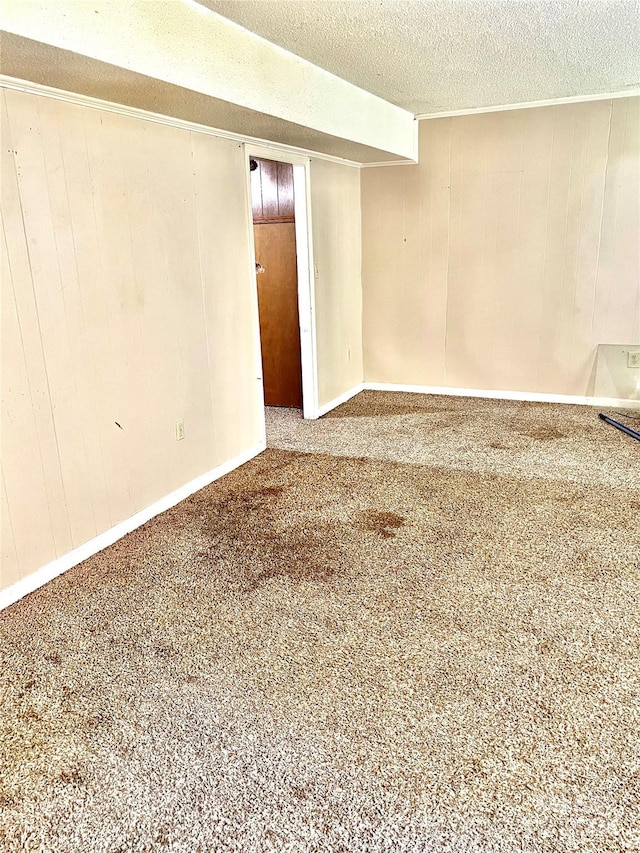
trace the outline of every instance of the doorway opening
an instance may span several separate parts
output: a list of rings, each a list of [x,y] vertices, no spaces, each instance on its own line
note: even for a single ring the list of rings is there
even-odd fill
[[[315,341],[313,317],[313,288],[308,191],[309,160],[293,154],[284,158],[279,152],[268,150],[264,151],[246,146],[256,272],[256,285],[264,400],[266,406],[302,409],[303,418],[317,418],[317,410]]]
[[[252,157],[250,161],[251,192],[263,382],[265,405],[302,409],[302,374],[298,293],[293,175],[293,164]]]

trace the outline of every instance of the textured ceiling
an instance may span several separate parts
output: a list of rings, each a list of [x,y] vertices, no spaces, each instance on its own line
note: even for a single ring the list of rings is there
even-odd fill
[[[267,0],[198,0],[201,4],[294,53],[376,95],[417,114],[618,92],[640,87],[640,3],[630,0],[548,0],[541,2],[462,0],[403,2],[391,0]]]

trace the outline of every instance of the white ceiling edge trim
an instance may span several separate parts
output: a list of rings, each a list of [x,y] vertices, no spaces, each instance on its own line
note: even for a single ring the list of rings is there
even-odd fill
[[[640,96],[640,88],[627,89],[629,90],[607,93],[572,96],[520,103],[496,105],[458,110],[445,111],[433,113],[418,114],[414,117],[418,121],[486,113],[534,108],[549,106],[615,99]]]
[[[396,160],[394,161],[385,161],[369,163],[363,163],[359,164],[361,168],[374,168],[396,166],[402,166],[417,165],[419,160]]]
[[[321,152],[236,133],[149,111],[43,85],[0,74],[0,88],[8,89],[41,96],[65,102],[144,120],[202,134],[246,144],[258,145],[273,151],[325,160],[350,167],[361,168],[361,163]]]

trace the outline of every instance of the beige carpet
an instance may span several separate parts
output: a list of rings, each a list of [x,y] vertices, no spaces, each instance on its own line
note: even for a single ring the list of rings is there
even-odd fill
[[[640,848],[640,444],[599,421],[592,409],[366,393],[316,424],[305,423],[288,410],[269,412],[269,451],[0,614],[0,849],[10,851],[185,851],[361,851],[475,853],[618,853]]]

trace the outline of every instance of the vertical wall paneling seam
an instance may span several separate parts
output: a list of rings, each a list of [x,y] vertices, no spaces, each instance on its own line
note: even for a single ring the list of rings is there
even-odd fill
[[[425,244],[423,228],[423,206],[424,202],[423,189],[424,184],[420,177],[419,169],[415,179],[418,181],[418,236],[417,240],[418,262],[418,268],[421,279],[424,284],[431,281],[431,262],[429,265],[428,279],[424,272],[425,268],[424,263]],[[416,156],[419,156],[418,148],[419,144],[419,135],[416,144]],[[419,123],[416,121],[416,133],[419,134]],[[363,382],[364,380],[364,364],[363,366]],[[430,240],[431,238],[431,228],[430,226]]]
[[[122,220],[123,219],[121,193],[116,193],[117,177],[113,162],[116,158],[121,167],[121,156],[115,157],[112,144],[105,137],[103,115],[86,112],[83,118],[93,132],[93,140],[98,154],[95,171],[91,172],[92,198],[98,205],[99,219],[96,230],[96,236],[101,262],[101,272],[106,269],[115,269],[121,284],[123,283]],[[105,286],[105,277],[101,274],[101,283],[107,321],[112,364],[125,361],[126,373],[130,373],[130,343],[124,324],[124,318],[112,313],[113,287]],[[127,517],[132,514],[134,505],[131,494],[131,455],[125,442],[125,450],[118,458],[117,476],[121,498],[125,490],[128,503],[125,513]],[[119,401],[117,379],[111,378],[111,395],[108,401],[112,406]],[[112,136],[119,120],[117,117],[106,116],[106,125]],[[111,426],[112,410],[104,421]],[[117,509],[117,521],[121,518],[122,509]],[[108,210],[105,218],[105,210],[110,204],[116,211]],[[122,172],[121,186],[124,187],[124,172]],[[96,134],[92,125],[100,128]],[[108,234],[111,239],[111,247],[107,239]],[[126,464],[120,464],[123,456]],[[88,159],[91,164],[91,157],[88,152]],[[116,418],[120,416],[116,409]],[[96,181],[96,171],[99,177]]]
[[[569,177],[567,187],[566,212],[562,259],[561,276],[560,287],[564,288],[568,238],[569,232],[569,216],[571,200],[574,160],[574,149],[576,133],[576,116],[574,110],[572,116],[572,133],[570,151],[571,153],[569,171]],[[566,364],[568,360],[565,352],[565,357],[561,360]],[[557,346],[562,347],[562,341],[559,341]],[[561,304],[560,309],[561,315],[563,312],[563,307]]]
[[[542,266],[540,285],[541,291],[545,288],[547,280],[548,256],[548,248],[550,225],[551,220],[550,213],[550,203],[555,143],[556,125],[555,118],[552,117],[551,126],[551,136],[548,167],[548,174],[547,191],[545,213],[546,222]],[[540,332],[538,332],[537,339],[537,344],[534,374],[534,384],[536,388],[540,386],[541,352],[542,340]]]
[[[86,319],[80,290],[81,284],[77,260],[75,230],[72,219],[66,167],[64,153],[64,141],[60,129],[60,104],[53,102],[53,121],[59,146],[60,163],[62,167],[62,185],[60,191],[64,193],[64,201],[72,254],[72,263],[75,274],[75,283],[82,327],[86,329]],[[70,332],[69,319],[73,299],[69,303],[67,289],[63,280],[63,269],[60,263],[60,272],[65,321],[73,381],[74,396],[76,400],[82,400],[82,395],[78,378],[78,366],[82,360],[82,354],[77,351],[77,341],[75,346]],[[86,535],[87,531],[83,533],[83,538],[91,538],[96,535],[100,527],[96,515],[95,485],[93,475],[86,479],[90,497],[92,526],[91,536]],[[90,454],[90,450],[87,444],[87,429],[85,409],[82,405],[79,421],[80,440],[82,444],[83,468]],[[62,254],[58,245],[58,229],[53,228],[57,256],[62,259]],[[51,198],[51,189],[49,189],[49,198]],[[89,430],[93,429],[91,424]]]
[[[198,265],[200,280],[200,287],[205,333],[208,378],[207,387],[211,402],[212,416],[211,428],[212,436],[212,458],[217,458],[217,449],[219,445],[219,440],[217,432],[217,412],[215,407],[211,385],[212,369],[210,332],[206,302],[205,285],[205,278],[203,270],[203,258],[200,234],[200,211],[198,203],[198,195],[196,179],[196,169],[193,138],[193,133],[189,131],[189,142],[191,158],[192,186],[194,198],[196,221],[196,241],[198,249]]]
[[[68,176],[74,175],[81,157],[83,162],[82,181],[76,183],[74,193],[75,213],[71,213],[77,266],[80,271],[80,257],[86,266],[85,276],[91,275],[93,289],[82,286],[79,273],[79,299],[81,303],[83,317],[88,318],[90,329],[100,309],[98,303],[103,291],[102,285],[103,279],[102,263],[97,234],[97,223],[89,151],[83,110],[77,110],[77,127],[69,161]],[[99,496],[99,503],[96,507],[96,515],[102,516],[101,527],[107,522],[110,527],[112,523],[112,513],[108,496],[109,492],[107,473],[105,435],[101,427],[100,408],[92,394],[88,392],[87,399],[91,404],[90,426],[98,447],[98,467],[100,482],[100,489],[96,484],[95,491]],[[60,101],[57,105],[59,115],[65,113],[65,105]],[[77,229],[81,229],[81,237],[76,244],[75,234]],[[102,300],[103,316],[106,316],[105,304]],[[92,235],[94,239],[90,239],[88,235]],[[88,378],[87,385],[91,384]]]
[[[29,269],[31,287],[39,339],[39,347],[42,353],[42,360],[48,395],[49,407],[56,448],[58,468],[62,492],[65,500],[65,511],[67,506],[61,464],[51,397],[51,392],[46,359],[44,353],[41,325],[34,279],[31,252],[25,221],[21,187],[19,177],[17,160],[14,160],[15,166],[17,195],[25,246]],[[55,526],[51,515],[49,490],[45,486],[51,526],[54,539],[54,548],[57,553],[57,547],[55,541]],[[65,512],[66,527],[69,541],[72,541],[71,528],[68,512]],[[7,125],[12,147],[13,145],[13,135],[7,104]],[[46,477],[44,477],[44,462],[41,451],[39,430],[37,430],[40,456],[43,468],[43,477],[46,484]],[[21,337],[24,346],[24,338],[21,331]]]
[[[65,339],[67,340],[73,391],[75,400],[80,399],[76,370],[78,362],[75,356],[69,324],[69,311],[67,287],[63,279],[63,272],[61,260],[63,254],[62,247],[59,242],[58,230],[55,225],[54,205],[52,201],[52,181],[50,177],[52,172],[47,161],[47,152],[51,158],[51,143],[46,144],[42,135],[42,130],[44,123],[40,111],[38,111],[40,121],[43,158],[45,168],[47,196],[58,271],[58,277],[63,308]],[[74,233],[70,221],[69,201],[64,170],[64,162],[62,150],[62,141],[55,101],[53,103],[53,119],[50,123],[58,144],[60,160],[65,191],[66,211],[69,232]],[[92,521],[91,538],[96,535],[97,530],[91,478],[89,478],[89,491],[91,495],[90,505],[90,513]],[[76,431],[77,442],[82,448],[83,463],[86,463],[87,453],[84,433],[84,429],[80,428]],[[70,526],[72,531],[72,547],[80,543],[73,542],[73,531],[75,526],[72,522],[71,502],[68,513]],[[64,473],[64,468],[61,462],[61,469],[63,473],[63,485],[66,497],[66,488]],[[75,244],[74,246],[74,264],[76,268],[76,278],[79,288],[79,281],[77,275],[77,264],[75,260]],[[54,427],[58,436],[58,430],[54,416]],[[49,121],[48,116],[44,121]]]
[[[405,180],[402,189],[402,243],[402,265],[401,280],[406,283],[407,258],[407,254],[409,250],[406,240],[407,228],[406,214],[407,212],[407,194],[409,190],[406,180],[407,173],[402,173]]]
[[[603,172],[602,195],[598,227],[598,233],[595,268],[594,291],[594,297],[592,305],[591,323],[590,325],[592,346],[597,348],[598,342],[594,340],[595,317],[597,298],[597,284],[599,276],[601,247],[603,228],[604,212],[607,184],[607,179],[609,168],[610,147],[612,127],[613,100],[609,100],[608,133],[605,154],[605,163]]]
[[[65,516],[70,540],[73,547],[73,531],[69,509],[69,504],[60,449],[60,432],[53,403],[53,398],[48,358],[45,356],[43,360],[48,396],[60,474],[62,491],[65,504]],[[62,285],[57,245],[51,201],[51,193],[50,182],[46,179],[46,194],[49,215],[48,219],[52,224],[52,232],[54,244],[56,251],[57,279],[62,291]],[[35,301],[39,335],[44,351],[45,345],[42,331],[41,314],[41,309],[38,298],[38,291],[35,285],[35,280],[32,279],[34,287]],[[39,135],[40,139],[41,158],[45,176],[47,176],[47,168],[45,147],[42,141],[41,131]],[[36,109],[39,128],[43,124],[38,103]],[[62,295],[64,304],[64,292]]]
[[[18,561],[16,544],[11,512],[4,476],[4,471],[0,468],[0,477],[2,480],[2,495],[4,496],[4,500],[0,502],[0,510],[8,520],[9,533],[10,533],[12,545],[12,549],[14,554],[19,577],[22,578],[22,574]],[[0,580],[1,582],[2,571],[2,567],[0,564]]]
[[[8,248],[8,240],[5,231],[4,218],[2,224],[3,241],[4,241],[3,249],[11,278],[11,286],[14,293],[14,302],[15,300],[15,286],[13,274],[11,266],[11,258]],[[24,362],[25,358],[25,344],[21,318],[20,313],[16,303],[16,316],[22,351],[20,354]],[[42,476],[42,482],[45,483],[45,494],[46,492],[46,479],[44,473],[44,462],[42,456],[42,449],[39,437],[37,423],[35,425],[35,432],[38,437],[37,457],[40,464],[40,469]],[[32,413],[35,409],[32,385],[28,370],[25,362],[25,372],[27,376],[29,399]],[[47,515],[49,522],[52,541],[54,541],[54,526],[50,511],[49,499],[47,495]],[[6,502],[7,506],[6,511],[8,511],[9,505],[8,490],[6,490],[7,498]],[[23,233],[26,247],[26,236],[23,229]],[[5,281],[2,286],[8,286]],[[4,471],[2,475],[4,477]]]
[[[78,297],[83,326],[86,327],[87,323],[82,296],[82,286],[78,261],[75,230],[70,200],[67,164],[65,157],[65,147],[60,136],[60,153],[63,175],[65,196],[69,219],[69,229],[73,251],[73,259],[78,290]],[[98,528],[96,514],[96,505],[93,480],[89,485],[92,498],[92,515],[96,532]],[[100,469],[102,471],[104,483],[104,461],[101,432],[96,430],[100,455]],[[59,136],[59,112],[57,108],[56,113],[56,122]],[[94,419],[96,410],[91,409]],[[88,451],[85,444],[85,453]],[[104,486],[106,493],[106,482]]]
[[[635,309],[632,330],[632,337],[635,331],[635,335],[632,339],[640,343],[640,270],[638,270],[638,277],[636,280],[636,292]],[[629,111],[629,106],[630,102],[626,101],[625,129],[624,144],[624,150],[627,150],[627,130]],[[634,139],[637,143],[638,137],[637,132],[640,132],[640,113],[635,121],[632,117],[636,131]],[[636,200],[638,204],[640,215],[640,198],[636,194]],[[636,247],[638,252],[640,250]]]
[[[522,206],[522,195],[523,177],[525,165],[524,160],[524,143],[525,133],[524,120],[522,116],[518,116],[519,120],[520,146],[517,208],[515,240],[515,263],[513,280],[514,282],[519,273],[520,267],[520,259],[521,255],[520,248],[521,244],[520,237]],[[514,319],[517,312],[513,308],[513,301],[510,316],[509,346],[510,362],[510,377],[512,383],[513,381],[514,343]],[[513,286],[511,293],[513,297]]]
[[[104,295],[104,276],[103,249],[100,237],[101,230],[98,226],[98,217],[96,207],[96,191],[95,168],[92,168],[92,161],[90,155],[87,133],[86,115],[83,111],[81,123],[87,166],[87,171],[90,187],[91,208],[93,219],[93,226],[96,237],[97,258],[99,271],[98,279],[105,320],[109,333],[107,338],[110,352],[110,360],[113,364],[113,336],[111,330],[111,325],[110,313],[107,309],[107,305]],[[105,465],[103,456],[102,464],[103,478],[105,486],[106,506],[110,526],[114,525],[114,518],[112,502],[109,498],[109,491],[107,479],[107,469]],[[101,449],[103,446],[103,442],[101,437]],[[98,427],[98,432],[102,436],[101,431]]]
[[[589,139],[592,127],[592,121],[593,107],[590,106],[588,113],[586,137],[584,145],[584,158],[582,174],[578,223],[577,242],[574,267],[571,310],[571,320],[569,338],[569,353],[572,360],[576,322],[576,297],[579,284],[578,280],[580,267],[581,250],[581,246],[583,242],[583,222],[585,199],[584,195],[587,172],[587,153],[589,150]]]
[[[359,372],[360,384],[364,381],[364,337],[362,311],[363,299],[363,278],[362,274],[363,270],[362,261],[362,213],[361,209],[362,189],[362,171],[358,169],[358,191],[359,203],[357,209],[358,220],[359,224],[360,248],[357,258],[358,266],[358,270],[357,279],[359,287],[359,302],[358,317],[359,325],[357,331],[359,342],[359,358],[360,368]]]
[[[638,273],[636,293],[635,317],[634,321],[636,337],[635,339],[640,343],[640,269]],[[626,113],[627,113],[625,123],[625,150],[626,148],[626,128],[628,120],[629,106],[630,102],[628,100],[626,103],[627,108]],[[639,114],[634,124],[637,131],[640,131],[640,116]],[[640,199],[636,198],[639,208],[639,220],[640,218]],[[637,142],[637,134],[635,139]]]
[[[620,197],[620,180],[616,178],[615,170],[613,176],[615,183],[615,203],[612,233],[613,237],[612,252],[615,253],[615,236],[617,232],[618,216]],[[608,340],[609,320],[611,301],[611,293],[613,285],[613,276],[609,275],[608,280],[605,321],[604,326],[606,339]],[[622,137],[623,153],[625,148],[629,112],[628,105],[626,105],[625,114],[625,119]],[[607,163],[609,163],[609,151],[607,151]]]
[[[443,351],[442,380],[443,384],[447,382],[447,342],[449,323],[448,324],[449,304],[449,277],[450,257],[451,235],[451,198],[452,164],[453,126],[453,121],[450,117],[448,120],[449,130],[449,150],[448,167],[447,222],[446,266],[445,271],[445,306],[444,329]]]
[[[482,242],[481,259],[481,276],[480,280],[483,294],[487,294],[487,289],[486,272],[487,268],[486,257],[487,227],[488,216],[487,218],[489,187],[489,140],[485,133],[484,146],[484,191],[483,214]]]
[[[131,263],[131,283],[135,293],[144,292],[145,281],[140,281],[139,271],[140,266],[136,259],[136,244],[140,245],[139,240],[134,242],[134,230],[132,222],[132,207],[134,193],[130,190],[133,184],[128,173],[131,169],[135,170],[135,160],[132,164],[131,156],[125,158],[125,145],[123,141],[123,134],[124,128],[122,124],[118,131],[118,140],[120,147],[119,161],[122,172],[123,185],[126,190],[125,197],[125,207],[127,224],[129,255]],[[148,367],[147,341],[141,310],[137,314],[137,328],[138,332],[139,348],[137,352],[133,342],[130,337],[128,344],[133,351],[132,363],[136,364],[136,355],[140,360],[143,369],[137,371],[140,378],[142,396],[149,402],[151,398],[150,373]],[[131,494],[132,485],[135,490],[137,484],[128,477],[128,487],[131,505],[135,508],[140,501],[139,492],[135,496]],[[143,136],[146,140],[148,125],[142,125],[143,131]],[[144,441],[145,455],[149,452],[149,442]],[[183,370],[182,357],[179,361],[179,371]],[[148,165],[146,174],[150,177],[150,171]],[[148,430],[148,424],[144,423],[144,429]],[[128,155],[130,146],[126,146]]]

